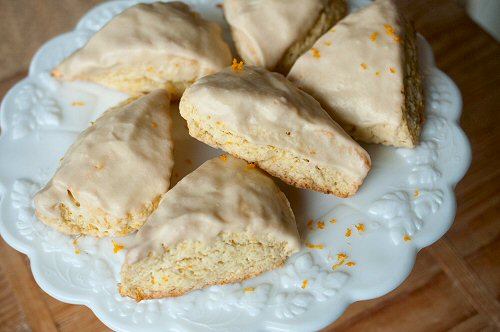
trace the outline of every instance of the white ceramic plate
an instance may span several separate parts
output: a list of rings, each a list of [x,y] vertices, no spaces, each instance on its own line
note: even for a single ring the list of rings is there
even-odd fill
[[[208,288],[175,299],[153,300],[137,303],[118,294],[119,271],[126,249],[115,253],[111,239],[80,238],[76,241],[45,226],[35,218],[32,197],[51,177],[64,153],[76,136],[106,109],[127,96],[89,84],[55,82],[48,73],[60,61],[85,43],[88,38],[113,16],[137,1],[111,1],[97,7],[83,17],[74,31],[57,37],[45,44],[36,54],[31,64],[28,77],[17,84],[9,91],[1,105],[0,168],[0,231],[5,240],[13,247],[29,256],[34,277],[42,289],[61,301],[88,306],[111,329],[123,331],[304,331],[317,330],[335,321],[351,302],[382,296],[398,286],[410,274],[418,250],[438,240],[451,226],[455,213],[454,187],[468,169],[471,156],[469,143],[457,123],[461,112],[461,97],[454,83],[435,67],[431,49],[424,39],[419,37],[420,58],[425,78],[427,100],[426,107],[427,120],[422,135],[422,143],[412,150],[366,145],[372,159],[372,170],[358,194],[351,198],[343,199],[281,185],[292,204],[304,243],[322,245],[323,249],[305,248],[289,260],[285,267],[241,283]],[[176,153],[174,183],[209,158],[222,153],[189,138],[183,121],[174,106]],[[227,29],[216,1],[191,1],[187,2],[209,19],[217,21]],[[116,243],[127,246],[130,237],[114,239]],[[358,1],[350,3],[355,7],[363,4]]]

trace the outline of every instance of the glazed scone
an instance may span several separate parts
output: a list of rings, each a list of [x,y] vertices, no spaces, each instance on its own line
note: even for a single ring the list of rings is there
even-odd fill
[[[199,140],[216,148],[220,148],[236,156],[256,164],[263,169],[287,183],[302,188],[306,188],[343,197],[353,195],[362,183],[370,168],[370,158],[367,152],[360,146],[335,123],[315,99],[297,88],[282,75],[278,73],[272,73],[261,67],[247,66],[242,67],[234,66],[203,78],[187,89],[180,102],[180,114],[187,121],[190,135]]]
[[[206,287],[210,285],[238,282],[255,276],[283,265],[288,257],[300,249],[300,241],[294,216],[287,199],[269,176],[253,165],[226,155],[208,161],[183,179],[165,195],[160,205],[137,234],[131,247],[128,251],[121,273],[122,280],[119,289],[122,296],[128,296],[137,300],[179,296],[189,291]]]
[[[377,143],[410,148],[417,145],[424,116],[423,88],[419,70],[415,31],[411,25],[400,15],[393,0],[377,0],[372,4],[350,15],[337,24],[331,31],[323,35],[315,44],[311,50],[299,58],[289,73],[288,78],[316,98],[330,115],[350,134],[356,139],[370,143]]]
[[[222,30],[217,24],[207,21],[185,4],[180,2],[138,4],[127,9],[113,18],[82,47],[57,66],[52,73],[56,78],[66,80],[89,80],[131,94],[145,93],[160,88],[168,89],[173,100],[178,100],[187,86],[202,76],[216,72],[230,64],[232,57],[228,46],[222,37]]]
[[[168,92],[164,90],[157,90],[135,101],[129,101],[105,112],[95,123],[80,134],[61,160],[60,166],[51,180],[34,198],[37,217],[46,224],[66,234],[86,234],[99,237],[124,235],[140,228],[152,212],[156,209],[163,194],[169,189],[171,172],[173,165],[173,144],[171,134],[171,121]]]
[[[224,0],[224,14],[231,28],[232,35],[239,54],[247,64],[262,66],[268,69],[277,71],[286,75],[297,58],[308,50],[319,37],[338,21],[346,15],[347,6],[344,0]]]

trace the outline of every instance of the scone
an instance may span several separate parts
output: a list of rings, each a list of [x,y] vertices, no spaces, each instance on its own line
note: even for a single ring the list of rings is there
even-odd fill
[[[180,113],[187,121],[190,135],[199,140],[216,148],[220,148],[236,156],[251,162],[287,183],[302,188],[306,188],[343,197],[353,195],[362,183],[370,168],[371,163],[368,153],[335,123],[315,99],[297,88],[282,75],[278,73],[272,73],[261,67],[247,66],[241,68],[234,66],[203,78],[187,89],[180,102]]]
[[[300,241],[293,213],[287,199],[270,177],[257,168],[239,159],[224,155],[206,162],[193,172],[184,178],[166,194],[160,205],[137,234],[122,267],[119,289],[122,296],[127,296],[137,300],[179,296],[187,292],[212,285],[239,282],[283,265],[288,257],[300,249]]]
[[[366,142],[412,148],[418,145],[421,127],[424,117],[423,87],[419,70],[415,30],[399,13],[393,0],[377,0],[372,4],[348,16],[318,40],[310,51],[299,58],[289,73],[288,78],[316,98],[330,115],[350,134],[356,139]]]
[[[232,35],[239,54],[247,64],[262,66],[268,69],[277,71],[286,75],[297,58],[308,50],[317,39],[333,25],[347,14],[347,6],[345,0],[224,0],[224,14],[231,28]]]
[[[46,224],[66,234],[87,234],[99,237],[124,235],[140,228],[152,212],[156,209],[163,194],[169,189],[171,172],[173,165],[173,145],[171,131],[171,117],[169,113],[169,98],[166,90],[157,90],[135,101],[129,101],[105,112],[96,122],[80,134],[61,160],[60,166],[51,180],[34,198],[37,217]]]
[[[180,2],[157,2],[149,4],[138,4],[127,9],[112,19],[82,47],[57,66],[52,73],[56,78],[66,80],[89,80],[131,94],[145,93],[160,88],[168,89],[173,100],[178,100],[187,86],[202,76],[216,72],[231,63],[231,53],[228,46],[222,37],[222,29],[216,24],[205,20],[197,13],[192,11],[189,6]]]

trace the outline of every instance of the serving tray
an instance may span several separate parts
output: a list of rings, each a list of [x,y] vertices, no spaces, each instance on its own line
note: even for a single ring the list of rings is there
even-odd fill
[[[317,330],[334,322],[352,302],[384,295],[402,283],[411,271],[418,251],[436,241],[446,233],[454,219],[456,209],[453,188],[466,172],[471,160],[470,146],[458,123],[461,110],[461,96],[455,84],[435,66],[431,49],[422,36],[418,38],[420,62],[425,79],[426,101],[426,121],[419,146],[411,150],[364,144],[372,159],[372,170],[358,194],[351,198],[343,199],[279,184],[290,200],[304,244],[303,249],[291,258],[284,267],[241,283],[212,287],[177,298],[136,302],[118,295],[119,271],[128,245],[133,236],[114,238],[71,237],[57,232],[38,221],[34,215],[33,196],[52,176],[66,150],[80,132],[87,127],[105,110],[126,98],[124,94],[83,82],[59,83],[50,76],[50,70],[63,59],[81,46],[112,17],[138,1],[110,1],[96,7],[84,16],[73,31],[54,38],[41,47],[32,60],[28,77],[19,82],[7,93],[0,107],[0,233],[7,243],[30,258],[33,275],[42,289],[63,302],[86,305],[110,328],[120,331],[306,331]],[[222,153],[200,143],[188,136],[184,121],[173,104],[175,152],[174,184],[206,160]],[[186,1],[205,17],[224,26],[227,39],[230,35],[217,1]],[[350,1],[351,11],[363,5],[367,1]]]

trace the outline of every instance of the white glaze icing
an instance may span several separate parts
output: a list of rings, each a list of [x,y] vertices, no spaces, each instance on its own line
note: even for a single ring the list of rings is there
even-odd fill
[[[402,125],[402,107],[404,103],[403,89],[404,59],[403,45],[394,38],[404,40],[404,37],[398,12],[394,3],[389,0],[380,0],[350,15],[341,21],[315,43],[312,49],[299,58],[290,71],[288,78],[317,99],[332,117],[342,125],[366,128],[381,124],[393,134],[396,142],[397,129]]]
[[[60,218],[59,204],[62,203],[79,211],[84,215],[102,215],[103,213],[116,218],[125,218],[129,212],[136,212],[169,189],[171,172],[173,165],[173,144],[171,134],[171,117],[169,113],[169,97],[165,90],[157,90],[129,104],[107,111],[88,128],[80,134],[64,156],[59,167],[51,181],[35,196],[34,200],[37,212],[48,218]],[[68,189],[74,198],[73,200],[68,193]],[[75,202],[79,203],[78,208]]]
[[[199,80],[186,91],[181,101],[181,113],[184,117],[182,103],[186,103],[195,107],[202,121],[219,122],[251,143],[259,145],[270,145],[293,152],[297,155],[308,159],[317,164],[327,167],[336,167],[362,182],[370,167],[370,158],[367,152],[357,143],[324,111],[316,100],[296,87],[281,74],[270,72],[263,68],[252,66],[245,66],[241,72],[227,68],[216,74],[207,76]]]
[[[257,168],[251,168],[242,160],[229,156],[224,156],[209,160],[184,178],[165,195],[157,210],[152,214],[147,222],[138,232],[131,247],[127,253],[126,260],[129,265],[151,252],[161,251],[163,246],[173,246],[183,241],[196,241],[209,242],[222,232],[245,232],[261,236],[268,236],[281,241],[286,241],[289,249],[293,252],[300,250],[300,241],[293,213],[285,196],[269,176]]]
[[[180,2],[174,2],[164,3],[158,2],[150,4],[138,4],[125,10],[110,21],[88,41],[84,47],[78,50],[56,67],[56,72],[62,73],[64,79],[74,79],[101,74],[110,70],[128,70],[135,66],[159,68],[163,72],[179,81],[189,80],[218,70],[228,65],[231,60],[231,53],[228,46],[222,38],[222,30],[217,24],[205,20],[199,14],[192,11],[188,5]],[[196,61],[201,67],[197,68],[191,64]]]
[[[237,45],[239,54],[247,64],[258,65],[271,69],[275,67],[288,48],[305,36],[316,20],[324,5],[324,0],[225,0],[224,5],[225,16],[231,27],[232,33]]]

